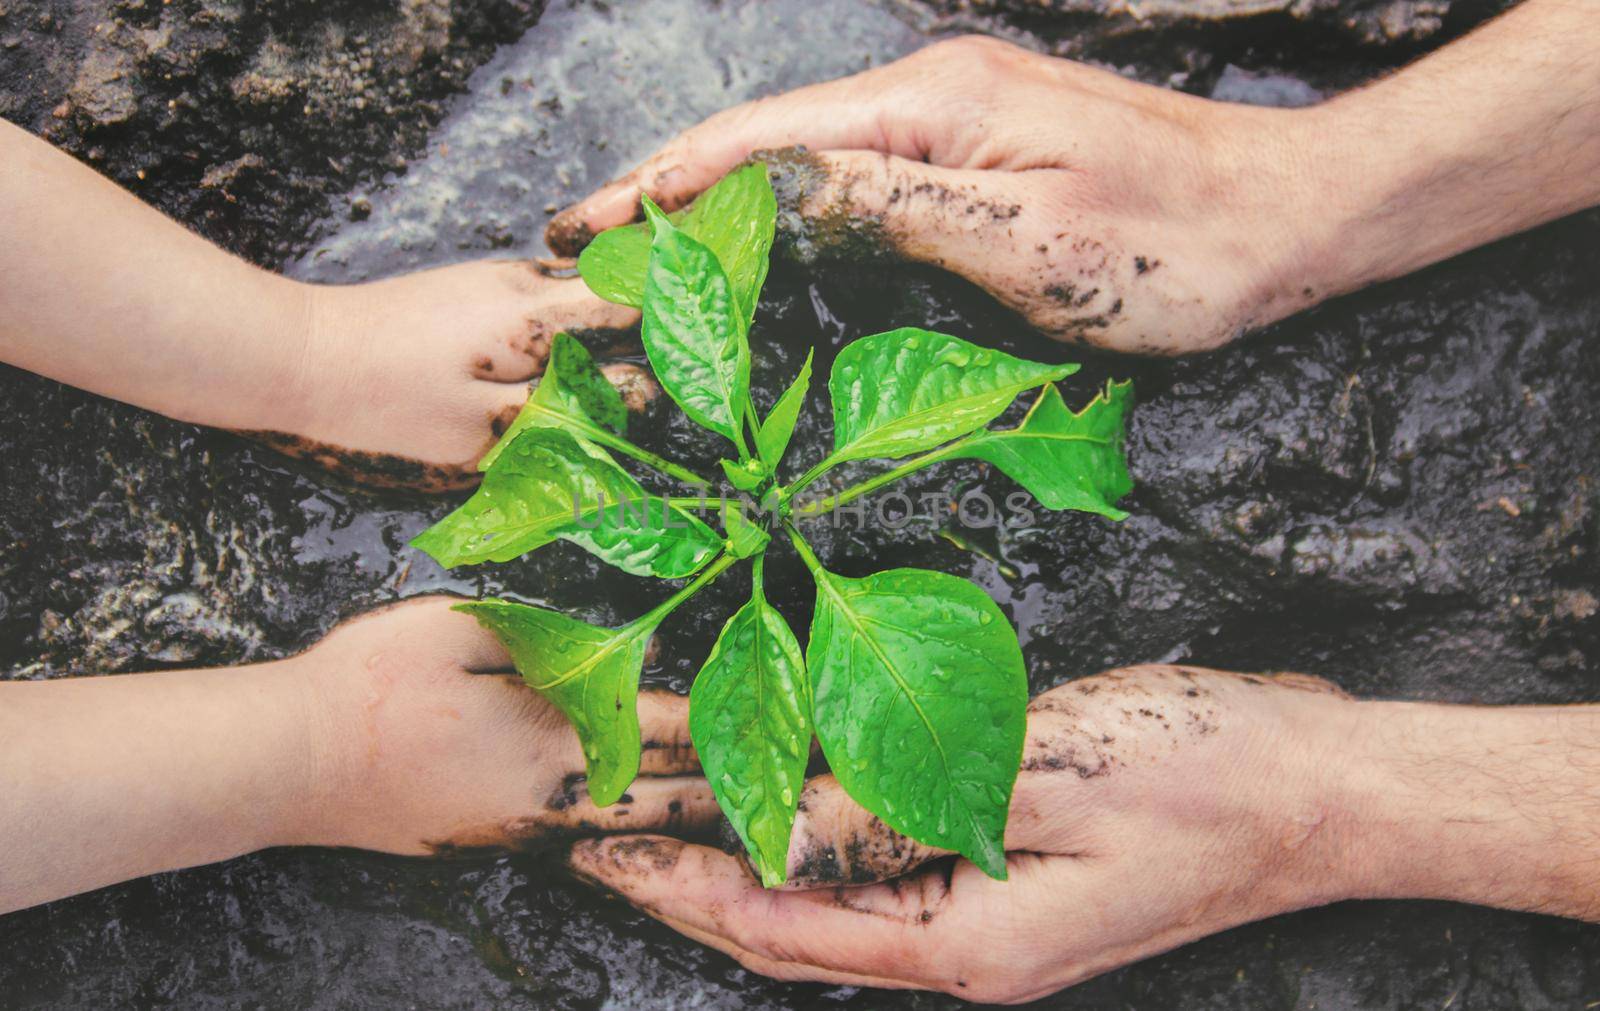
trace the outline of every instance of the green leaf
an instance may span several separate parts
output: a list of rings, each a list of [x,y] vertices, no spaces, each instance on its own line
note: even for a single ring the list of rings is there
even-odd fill
[[[719,461],[725,475],[731,485],[739,491],[754,492],[770,477],[767,467],[758,459],[754,458],[743,464],[725,459]]]
[[[1020,392],[1072,374],[1077,365],[1049,365],[1027,361],[950,336],[915,328],[903,328],[857,340],[844,348],[833,365],[829,382],[835,425],[835,447],[829,462],[880,457],[896,458],[927,449],[980,428],[1001,413]]]
[[[411,542],[446,567],[490,561],[506,562],[560,538],[577,544],[609,563],[633,574],[673,578],[691,575],[720,547],[721,539],[698,518],[648,493],[602,449],[581,442],[561,428],[531,428],[522,433],[497,459],[473,497]]]
[[[726,623],[690,694],[689,730],[703,770],[722,809],[743,841],[766,887],[775,887],[785,880],[788,845],[809,755],[809,691],[800,647],[782,615],[766,602],[758,578],[751,599]]]
[[[898,831],[920,841],[961,853],[992,877],[1005,878],[1004,830],[1024,740],[1028,686],[1023,658],[1014,630],[989,595],[969,582],[942,573],[898,568],[855,580],[830,573],[809,559],[818,588],[807,658],[814,693],[813,714],[817,735],[835,776],[853,799]]]
[[[1049,510],[1078,509],[1120,520],[1128,515],[1113,504],[1133,488],[1123,450],[1123,422],[1131,400],[1132,382],[1111,383],[1078,414],[1069,410],[1054,383],[1046,387],[1017,428],[982,432],[949,455],[953,458],[972,458],[989,462],[1023,486]]]
[[[619,435],[626,431],[627,409],[615,387],[597,368],[588,350],[569,334],[562,332],[554,337],[544,372],[524,406],[502,437],[478,463],[479,471],[487,471],[517,436],[531,427],[567,428],[581,435],[594,433],[597,425]]]
[[[553,611],[501,600],[487,600],[459,604],[453,609],[471,614],[506,647],[524,681],[563,712],[574,726],[585,757],[588,793],[598,807],[617,802],[638,773],[640,761],[640,731],[636,703],[639,678],[648,641],[660,619],[655,613],[620,628],[595,627]]]
[[[713,251],[728,276],[740,311],[743,329],[747,331],[768,269],[776,216],[776,203],[764,163],[743,164],[705,191],[693,204],[668,216],[672,222]],[[602,231],[579,255],[578,270],[592,291],[607,301],[638,307],[642,306],[653,230],[647,222]]]
[[[770,541],[770,534],[763,528],[744,516],[742,509],[736,505],[732,508],[723,507],[723,519],[728,538],[728,550],[737,558],[748,558],[765,549]]]
[[[799,375],[780,397],[761,426],[756,441],[757,456],[775,473],[789,444],[800,411],[809,391],[814,350],[808,352]]]
[[[742,446],[743,406],[749,394],[750,355],[727,278],[712,251],[677,228],[645,197],[646,211],[656,230],[646,279],[642,329],[643,344],[659,382],[691,419]]]

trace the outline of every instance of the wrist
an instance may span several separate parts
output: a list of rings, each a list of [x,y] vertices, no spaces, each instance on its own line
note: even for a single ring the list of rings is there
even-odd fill
[[[1600,915],[1591,866],[1600,848],[1600,835],[1592,827],[1600,816],[1600,783],[1592,773],[1600,755],[1600,710],[1595,707],[1484,707],[1387,702],[1358,702],[1342,758],[1337,764],[1338,794],[1347,827],[1340,856],[1342,897],[1440,899],[1590,918]]]
[[[320,300],[317,287],[261,270],[253,270],[246,280],[235,282],[230,312],[242,325],[220,329],[205,338],[189,362],[184,381],[177,384],[170,402],[141,404],[175,419],[193,424],[246,431],[284,429],[286,421],[304,410],[310,369],[315,361],[315,337]]]

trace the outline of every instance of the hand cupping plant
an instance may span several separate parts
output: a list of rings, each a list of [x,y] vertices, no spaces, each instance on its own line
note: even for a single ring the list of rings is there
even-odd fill
[[[1028,684],[1016,633],[989,595],[965,580],[931,570],[897,569],[852,579],[825,569],[796,526],[802,514],[845,504],[919,468],[950,459],[987,460],[1049,508],[1086,510],[1120,520],[1115,502],[1132,488],[1121,449],[1130,384],[1111,384],[1079,413],[1069,410],[1055,384],[1077,366],[1033,363],[943,334],[908,327],[859,339],[840,351],[829,377],[835,449],[787,485],[776,477],[810,387],[811,357],[763,420],[751,400],[749,333],[773,238],[776,206],[763,164],[735,170],[685,210],[667,216],[645,197],[646,221],[600,234],[578,260],[583,279],[602,298],[642,308],[642,344],[662,386],[691,419],[730,441],[736,458],[721,461],[725,478],[743,499],[713,498],[698,475],[628,441],[623,403],[576,339],[560,334],[527,406],[482,463],[484,481],[473,497],[413,542],[445,566],[508,560],[562,538],[629,573],[690,581],[649,612],[618,628],[596,627],[547,609],[496,599],[462,604],[505,644],[525,682],[566,713],[583,744],[591,799],[601,806],[617,802],[637,774],[641,752],[635,697],[648,639],[672,611],[741,559],[753,559],[753,594],[724,626],[691,690],[690,731],[707,779],[768,887],[784,881],[788,843],[814,734],[837,780],[854,799],[905,836],[964,855],[993,877],[1005,877],[1004,830],[1024,739]],[[806,650],[762,592],[764,552],[779,538],[792,544],[815,579],[816,603]],[[840,462],[910,457],[876,477],[817,502],[800,498],[805,489]],[[692,497],[649,494],[612,456],[614,450],[698,489]],[[986,429],[1019,395],[1037,390],[1032,407],[1016,428]],[[695,513],[710,504],[725,527],[719,535]]]

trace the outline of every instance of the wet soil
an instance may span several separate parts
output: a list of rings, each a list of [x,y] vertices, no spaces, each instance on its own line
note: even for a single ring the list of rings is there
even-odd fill
[[[1225,352],[1174,363],[1091,357],[1067,393],[1081,402],[1108,376],[1134,378],[1139,396],[1129,447],[1138,484],[1126,523],[1044,512],[1032,529],[951,529],[925,516],[896,531],[810,525],[820,555],[842,573],[913,563],[971,576],[996,596],[1020,628],[1035,690],[1109,667],[1145,661],[1316,672],[1361,695],[1488,702],[1600,700],[1600,530],[1594,493],[1600,474],[1600,218],[1590,212],[1313,311]],[[1234,100],[1296,104],[1363,81],[1464,30],[1501,5],[1461,2],[1141,3],[1107,0],[923,4],[836,0],[639,0],[627,5],[555,2],[523,38],[540,5],[495,1],[348,4],[0,0],[0,113],[51,137],[215,240],[305,279],[345,282],[488,255],[533,255],[552,210],[638,159],[675,130],[728,103],[887,61],[946,29],[972,27],[1109,64],[1140,78]],[[37,678],[267,659],[301,648],[342,617],[408,594],[508,592],[613,623],[644,611],[662,588],[602,571],[586,554],[559,544],[517,564],[445,573],[404,544],[449,507],[448,501],[357,490],[236,436],[177,424],[16,371],[0,373],[0,677]],[[0,920],[0,1006],[948,1007],[954,1000],[769,983],[574,883],[540,855],[442,862],[307,851],[270,853],[116,887]],[[1600,998],[1600,927],[1435,903],[1345,904],[1245,927],[1085,984],[1045,1002],[1045,1007],[1581,1007]],[[929,270],[776,266],[757,318],[758,401],[769,404],[816,343],[822,371],[843,341],[899,324],[920,323],[1037,356],[1063,356],[977,292]],[[721,622],[746,590],[734,577],[668,624],[647,680],[683,690]],[[649,444],[709,470],[717,449],[668,413],[635,428]],[[810,615],[806,578],[786,553],[772,561],[769,594],[799,628]],[[966,463],[917,476],[910,496],[1013,487]],[[795,460],[816,459],[827,442],[825,415],[815,404],[795,435]],[[1211,21],[1173,14],[1177,7],[1237,14]]]

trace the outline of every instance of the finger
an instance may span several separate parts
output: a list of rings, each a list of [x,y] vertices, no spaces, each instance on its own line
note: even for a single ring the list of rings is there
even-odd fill
[[[825,978],[818,973],[842,973],[891,981],[895,986],[923,986],[943,975],[935,964],[952,894],[944,874],[933,870],[898,883],[807,892],[764,891],[738,858],[714,849],[663,837],[641,836],[584,841],[572,848],[568,864],[577,875],[612,890],[648,914],[695,932],[697,937],[737,958],[754,956],[768,963],[784,963],[792,978]]]
[[[642,776],[666,776],[699,772],[699,762],[691,742],[688,724],[689,698],[667,690],[642,691],[638,698],[642,754],[640,771]]]
[[[483,328],[489,336],[471,364],[474,378],[507,383],[522,383],[543,372],[555,334],[566,331],[590,346],[607,347],[627,344],[630,330],[640,322],[638,310],[607,302],[592,293],[580,278],[552,279],[541,275],[533,264],[508,261],[498,265],[511,282],[510,304],[494,307],[502,322],[498,331],[487,325]],[[508,327],[503,321],[508,314],[512,321]]]
[[[801,794],[790,839],[785,887],[799,890],[845,884],[857,885],[896,878],[933,859],[948,855],[948,851],[926,846],[898,833],[850,798],[832,775],[818,775],[807,782]]]
[[[476,384],[482,397],[487,433],[482,452],[487,452],[512,425],[532,391],[525,383],[490,383]],[[609,378],[632,415],[644,414],[661,394],[660,386],[645,368],[631,363],[620,362],[602,365],[599,370]]]
[[[674,138],[636,168],[553,218],[546,230],[547,245],[559,254],[574,255],[598,232],[632,221],[640,212],[640,194],[647,193],[667,210],[680,207],[758,150],[803,145],[812,149],[869,149],[921,158],[926,152],[920,144],[919,112],[923,103],[895,101],[888,86],[897,75],[886,67],[742,104],[716,114]],[[896,108],[892,123],[883,113],[889,107]]]
[[[774,184],[800,214],[800,234],[791,237],[791,245],[807,258],[852,260],[888,256],[945,268],[987,288],[995,278],[991,265],[1011,263],[1022,240],[1024,197],[1015,174],[943,167],[872,152],[823,151],[774,168]]]
[[[879,882],[899,877],[928,862],[951,855],[950,851],[922,844],[898,832],[850,798],[833,775],[819,775],[808,781],[801,795],[790,840],[785,888],[800,889]],[[1054,845],[1044,832],[1049,827],[1031,812],[1045,800],[1040,794],[1051,785],[1025,772],[1019,776],[1013,795],[1004,843],[1009,850],[1042,850]]]
[[[705,837],[713,835],[721,823],[722,814],[708,784],[702,776],[642,776],[631,785],[618,802],[604,807],[595,807],[580,779],[569,784],[549,805],[551,818],[558,826],[576,831],[623,832],[654,831]]]
[[[724,937],[699,929],[673,917],[661,914],[651,914],[655,919],[688,938],[704,945],[718,950],[738,961],[744,968],[767,977],[783,981],[801,981],[884,989],[924,989],[923,984],[884,976],[875,976],[835,971],[800,962],[770,959],[743,948]]]

